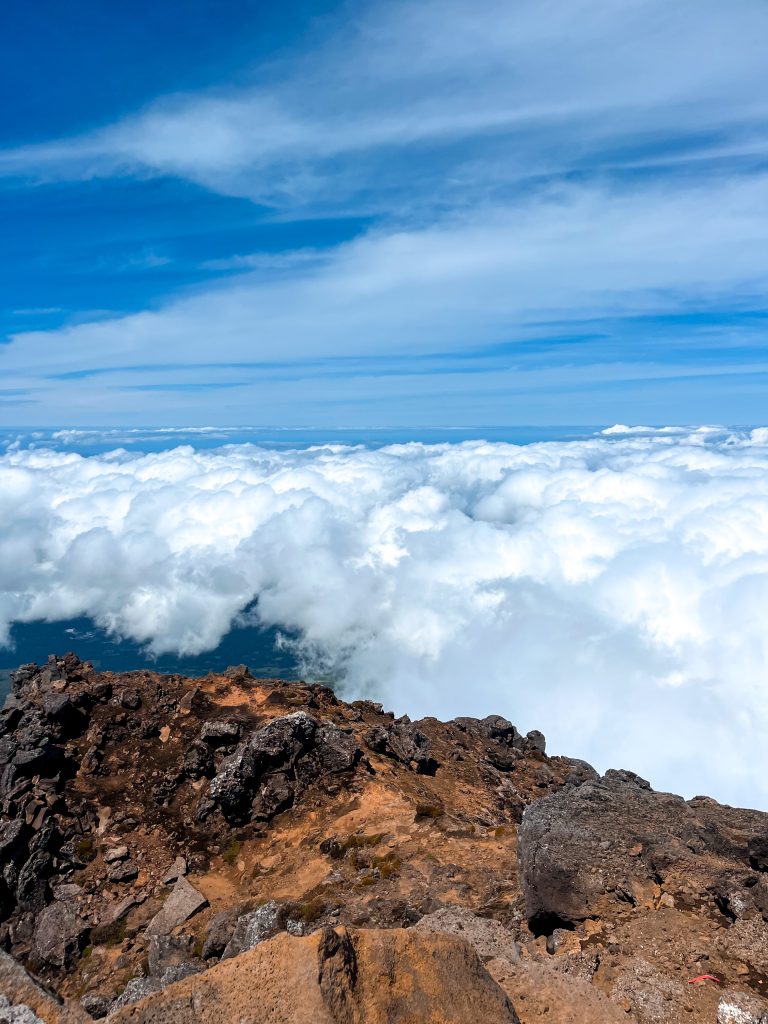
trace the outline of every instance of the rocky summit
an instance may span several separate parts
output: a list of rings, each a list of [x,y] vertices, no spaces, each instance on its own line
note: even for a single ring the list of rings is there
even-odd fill
[[[344,702],[324,686],[254,679],[244,666],[196,680],[148,673],[101,673],[71,654],[19,669],[0,719],[0,963],[0,1022],[74,1024],[95,1019],[142,1024],[188,1021],[246,1024],[470,1024],[768,1023],[768,814],[657,792],[628,769],[599,774],[584,761],[547,755],[541,733],[522,734],[504,718],[409,721],[369,701]]]

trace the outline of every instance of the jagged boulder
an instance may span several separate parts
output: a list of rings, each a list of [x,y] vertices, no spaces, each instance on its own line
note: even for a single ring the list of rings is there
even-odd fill
[[[56,968],[67,968],[78,955],[84,946],[89,930],[87,923],[82,919],[72,905],[66,902],[55,901],[43,909],[36,919],[33,937],[33,956],[42,963]]]
[[[390,757],[410,767],[420,774],[433,775],[437,767],[437,763],[431,754],[429,741],[422,731],[405,717],[389,725],[377,725],[366,733],[365,740],[370,749]]]
[[[358,747],[354,737],[333,724],[325,723],[316,732],[311,749],[300,758],[297,764],[297,774],[299,779],[308,783],[329,774],[335,774],[353,769],[362,756],[362,752]]]
[[[708,893],[714,909],[729,910],[723,903],[723,894],[738,879],[743,907],[754,907],[762,892],[758,877],[747,873],[749,836],[768,823],[768,815],[754,811],[734,810],[707,799],[685,801],[682,797],[653,791],[647,781],[629,771],[610,771],[602,778],[567,787],[527,806],[519,830],[520,871],[529,923],[535,933],[550,934],[555,927],[570,927],[589,918],[615,914],[618,906],[650,905],[664,891],[686,897],[686,876],[697,875],[702,892]]]
[[[222,959],[227,959],[237,956],[254,948],[261,943],[284,929],[288,914],[286,908],[273,899],[261,906],[240,916],[237,920],[231,936],[223,952]]]
[[[309,747],[317,728],[317,721],[304,712],[297,712],[273,720],[253,733],[234,753],[225,759],[220,769],[211,781],[208,798],[219,808],[226,819],[236,824],[251,818],[253,798],[259,793],[260,803],[258,813],[267,818],[289,804],[294,793],[286,775],[263,784],[263,791],[259,792],[264,776],[280,774],[280,769],[292,771],[299,756]]]

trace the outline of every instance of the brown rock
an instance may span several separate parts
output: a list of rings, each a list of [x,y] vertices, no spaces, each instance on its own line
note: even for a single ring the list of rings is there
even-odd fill
[[[221,963],[204,974],[183,981],[109,1017],[114,1024],[180,1024],[194,1019],[199,1024],[246,1020],[251,1024],[475,1024],[520,1024],[508,998],[488,974],[469,945],[459,937],[399,930],[339,932],[328,930],[298,939],[283,933],[240,957]]]
[[[26,1006],[46,1024],[85,1024],[90,1019],[78,1007],[71,1005],[64,1006],[50,993],[45,990],[28,972],[5,953],[0,950],[0,992],[8,1001],[11,1006]]]

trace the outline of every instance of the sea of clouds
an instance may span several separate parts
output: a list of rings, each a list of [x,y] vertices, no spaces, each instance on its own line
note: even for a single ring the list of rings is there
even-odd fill
[[[660,787],[768,809],[768,429],[732,433],[714,428],[653,430],[617,427],[585,440],[517,445],[476,441],[428,446],[416,443],[379,448],[328,446],[277,452],[244,443],[201,452],[190,445],[144,455],[121,450],[87,457],[64,451],[11,445],[0,458],[0,643],[8,643],[13,621],[55,620],[87,615],[112,632],[145,643],[155,652],[194,653],[213,648],[247,608],[252,619],[291,631],[308,674],[334,673],[347,696],[373,696],[400,713],[437,716],[505,714],[523,729],[541,728],[552,751],[587,758],[599,768],[632,767]]]

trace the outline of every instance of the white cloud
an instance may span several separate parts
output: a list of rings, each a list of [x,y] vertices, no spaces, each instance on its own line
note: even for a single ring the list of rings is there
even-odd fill
[[[426,227],[387,233],[378,229],[338,248],[318,265],[296,261],[294,274],[245,274],[193,296],[174,300],[159,310],[45,331],[19,333],[0,349],[0,371],[36,379],[42,366],[50,374],[99,367],[194,363],[301,360],[313,357],[452,351],[517,339],[533,330],[557,334],[590,318],[673,312],[683,308],[707,309],[723,294],[731,306],[764,304],[768,247],[768,217],[763,215],[768,179],[760,175],[750,180],[722,181],[678,190],[651,186],[626,191],[578,185],[542,194],[534,203],[475,209],[471,216],[453,215]]]
[[[504,183],[544,172],[561,171],[591,152],[614,153],[607,162],[627,160],[619,147],[644,148],[629,159],[647,162],[656,142],[670,134],[688,140],[682,148],[709,157],[722,153],[757,154],[765,151],[760,122],[765,117],[768,82],[763,43],[768,25],[768,12],[760,0],[741,0],[737,13],[714,0],[669,4],[659,0],[632,0],[618,5],[607,0],[491,0],[481,12],[466,0],[369,4],[360,16],[339,21],[334,31],[309,38],[307,51],[255,70],[253,86],[160,98],[143,111],[83,136],[25,147],[0,153],[0,173],[36,175],[42,179],[124,174],[170,174],[187,178],[209,188],[283,206],[312,202],[348,205],[351,198],[381,207],[383,197],[407,188],[423,197],[452,190],[457,178],[463,202],[473,181],[483,194],[502,164]],[[508,142],[494,160],[481,150],[438,154],[460,141],[496,145],[504,137]]]
[[[768,67],[763,55],[768,9],[760,0],[742,0],[737,15],[718,1],[492,0],[481,13],[465,0],[365,4],[324,22],[303,51],[254,71],[248,85],[160,98],[142,111],[82,136],[0,153],[0,172],[43,181],[117,174],[178,176],[221,192],[275,205],[281,217],[374,213],[374,226],[350,242],[276,253],[219,254],[201,269],[243,273],[154,301],[153,307],[128,316],[89,316],[52,331],[19,332],[0,349],[2,379],[31,393],[5,413],[12,421],[74,423],[137,422],[136,386],[168,387],[162,411],[169,422],[221,419],[220,392],[184,397],[184,390],[209,383],[230,389],[227,410],[241,423],[266,408],[271,423],[310,400],[312,422],[329,387],[278,389],[241,364],[384,355],[400,359],[404,377],[412,354],[451,353],[543,336],[566,337],[590,319],[608,322],[639,315],[765,308],[768,237],[764,162]],[[588,379],[616,371],[624,379],[662,376],[667,337],[649,328],[634,369],[634,341],[620,326],[592,347],[561,346],[560,368],[573,360]],[[674,373],[761,372],[762,334],[755,328],[750,342],[757,358],[743,354],[729,327],[713,326],[708,347],[721,349],[720,367],[701,357],[701,331],[673,367]],[[658,389],[653,400],[595,418],[730,418],[744,400],[730,385],[727,409],[711,392],[682,412]],[[522,391],[528,384],[523,343],[504,368]],[[47,376],[114,369],[116,375],[69,381],[66,392]],[[423,409],[445,384],[436,376],[421,379]],[[589,422],[592,398],[581,390],[572,418]],[[528,403],[514,414],[542,422],[553,414]],[[478,374],[471,422],[487,406]],[[399,396],[392,382],[381,386],[389,408]],[[556,388],[557,371],[533,386]],[[759,400],[753,396],[745,414],[753,419]],[[493,417],[501,421],[508,388]],[[211,362],[239,365],[211,372]],[[387,422],[381,406],[371,422]]]
[[[85,459],[75,454],[15,448],[0,458],[0,623],[89,614],[105,626],[164,651],[195,652],[215,645],[241,610],[256,597],[262,620],[299,631],[310,666],[329,666],[342,675],[349,692],[376,694],[399,711],[439,715],[505,713],[524,728],[541,727],[555,750],[592,759],[601,769],[622,764],[644,773],[657,785],[768,807],[768,760],[764,740],[768,723],[768,645],[763,617],[768,601],[768,447],[766,430],[735,436],[711,429],[683,435],[660,431],[520,447],[479,442],[431,447],[414,444],[375,450],[332,447],[277,453],[240,445],[203,453],[188,447],[142,456],[120,452]]]

